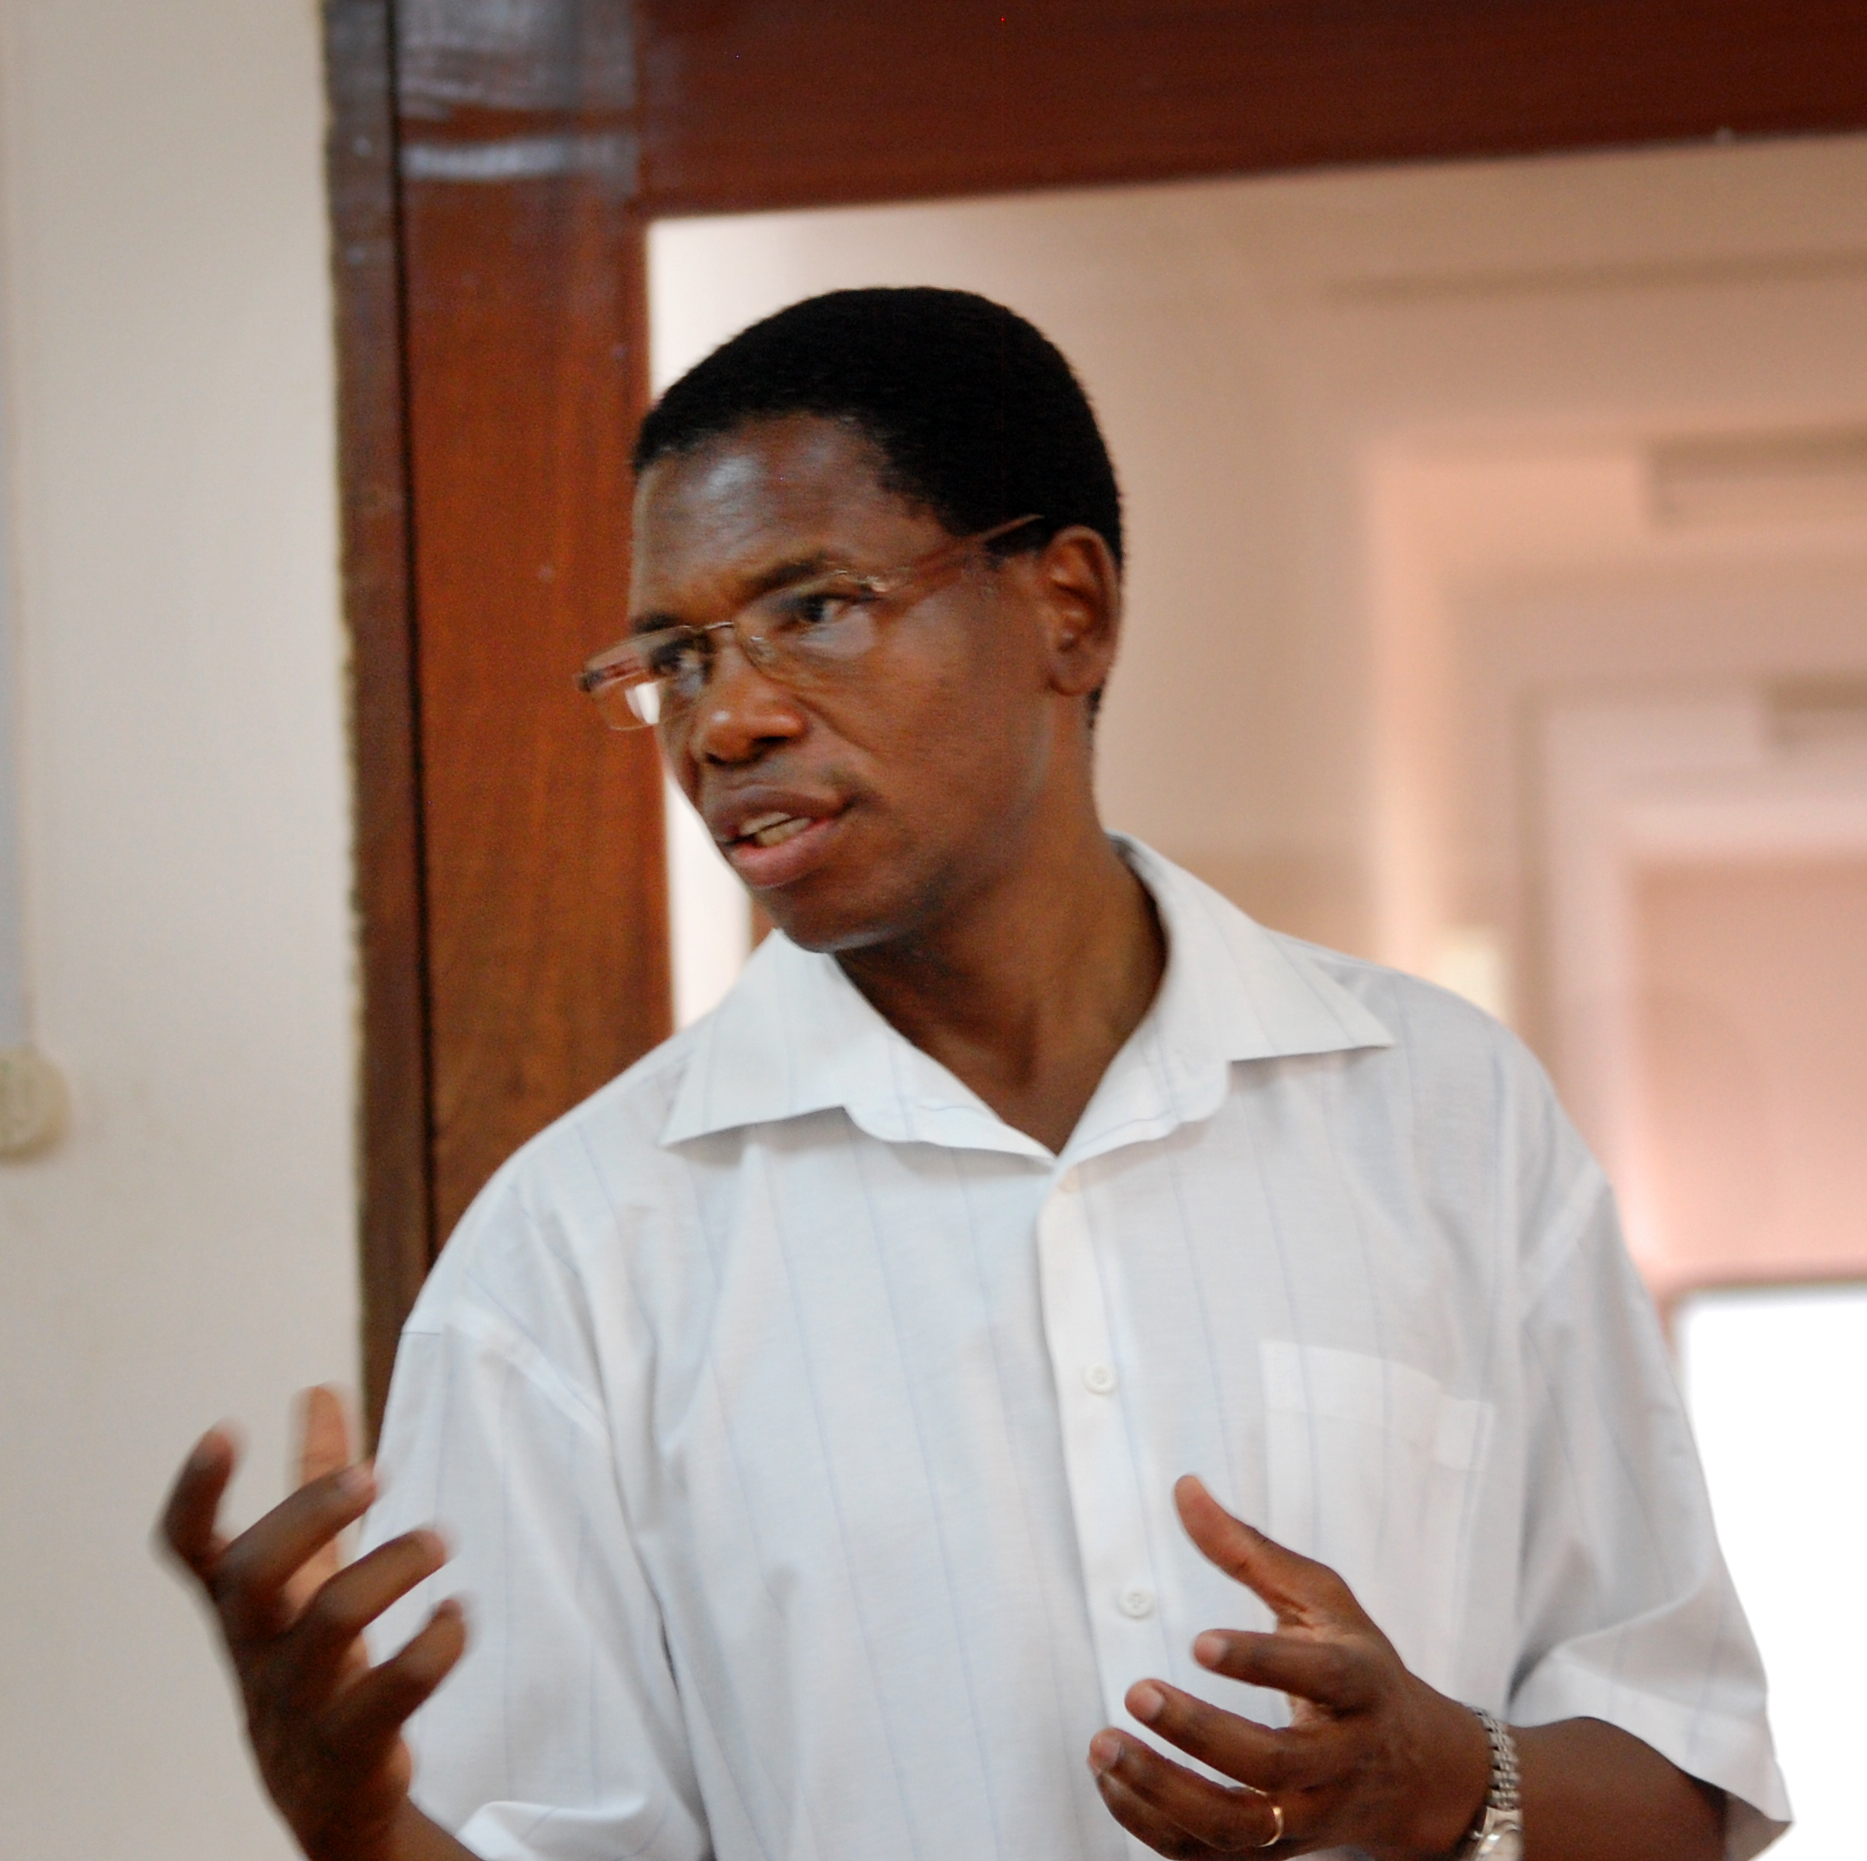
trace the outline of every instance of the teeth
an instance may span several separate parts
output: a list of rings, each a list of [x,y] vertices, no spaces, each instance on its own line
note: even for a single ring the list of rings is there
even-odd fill
[[[774,847],[795,836],[811,824],[807,819],[800,817],[783,817],[775,823],[752,831],[749,836],[761,847]]]
[[[751,843],[763,848],[776,846],[791,838],[813,824],[811,818],[795,816],[777,810],[750,819],[742,824],[735,838],[742,844]]]

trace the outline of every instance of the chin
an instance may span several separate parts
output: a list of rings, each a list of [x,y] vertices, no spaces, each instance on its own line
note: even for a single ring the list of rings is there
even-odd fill
[[[774,927],[796,946],[807,951],[834,955],[870,947],[890,941],[893,934],[889,928],[866,923],[856,923],[824,913],[781,911],[760,900]]]
[[[800,949],[837,956],[911,938],[927,914],[903,898],[812,898],[806,885],[753,896],[775,927]]]

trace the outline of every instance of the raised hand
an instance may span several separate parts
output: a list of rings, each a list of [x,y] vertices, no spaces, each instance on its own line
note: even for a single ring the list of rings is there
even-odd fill
[[[1335,1571],[1276,1544],[1224,1510],[1194,1477],[1177,1483],[1174,1497],[1186,1530],[1205,1557],[1267,1602],[1276,1617],[1275,1632],[1207,1631],[1193,1645],[1197,1660],[1215,1673],[1291,1696],[1292,1724],[1271,1730],[1153,1679],[1136,1683],[1124,1702],[1137,1721],[1235,1783],[1217,1784],[1111,1727],[1091,1741],[1090,1762],[1106,1805],[1127,1830],[1165,1856],[1204,1858],[1270,1848],[1278,1856],[1349,1845],[1381,1858],[1443,1857],[1452,1851],[1478,1816],[1490,1778],[1487,1738],[1474,1714],[1414,1677]]]
[[[218,1531],[217,1514],[237,1458],[233,1439],[219,1428],[203,1436],[179,1474],[161,1521],[160,1540],[199,1581],[213,1607],[243,1695],[249,1735],[268,1791],[311,1861],[401,1861],[412,1855],[465,1853],[415,1812],[407,1797],[412,1768],[401,1726],[454,1666],[465,1646],[465,1624],[457,1602],[443,1601],[420,1632],[392,1658],[372,1668],[361,1638],[366,1625],[445,1562],[445,1547],[434,1532],[418,1531],[390,1541],[348,1567],[341,1564],[339,1535],[360,1518],[375,1496],[370,1470],[354,1463],[342,1407],[332,1391],[318,1387],[304,1396],[300,1484],[292,1495],[231,1542]]]

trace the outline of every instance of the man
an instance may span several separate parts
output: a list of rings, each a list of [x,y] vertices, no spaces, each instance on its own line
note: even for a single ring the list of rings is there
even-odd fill
[[[1122,535],[1117,486],[1091,412],[1062,357],[1020,318],[963,293],[881,291],[813,299],[743,333],[673,388],[643,427],[630,636],[584,676],[616,722],[653,722],[679,783],[777,929],[726,1003],[525,1148],[489,1185],[438,1265],[403,1338],[367,1555],[339,1573],[329,1545],[375,1496],[324,1396],[311,1402],[304,1487],[230,1546],[213,1529],[233,1450],[211,1433],[177,1483],[167,1535],[218,1603],[267,1785],[312,1857],[826,1857],[1118,1861],[1127,1837],[1170,1856],[1355,1847],[1375,1856],[1700,1857],[1753,1854],[1785,1819],[1755,1655],[1722,1567],[1655,1323],[1618,1243],[1608,1192],[1524,1051],[1485,1017],[1426,985],[1268,933],[1167,861],[1102,831],[1091,790],[1093,716],[1118,645]],[[445,1553],[429,1522],[448,1530],[468,1605],[430,1601]]]

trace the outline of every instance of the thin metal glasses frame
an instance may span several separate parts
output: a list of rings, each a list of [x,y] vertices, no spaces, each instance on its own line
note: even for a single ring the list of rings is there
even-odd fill
[[[715,653],[708,636],[729,630],[749,664],[782,683],[793,683],[800,671],[812,672],[860,658],[873,642],[873,627],[819,631],[815,648],[802,645],[809,633],[785,634],[776,621],[759,629],[748,620],[762,604],[781,597],[795,613],[812,600],[844,600],[872,623],[875,607],[912,592],[946,571],[963,565],[988,545],[1042,519],[1035,512],[948,542],[901,568],[868,575],[841,568],[780,586],[722,620],[698,627],[684,625],[636,633],[587,661],[574,682],[595,699],[606,724],[621,731],[651,727],[691,705],[705,687]],[[670,705],[667,694],[674,682],[672,675],[655,668],[696,647],[698,655],[682,662],[698,671],[698,684],[678,705]]]

